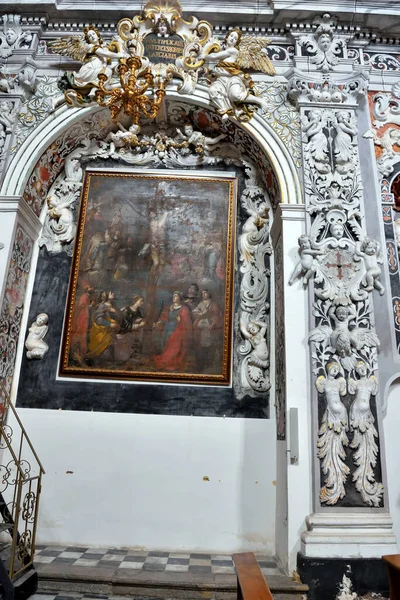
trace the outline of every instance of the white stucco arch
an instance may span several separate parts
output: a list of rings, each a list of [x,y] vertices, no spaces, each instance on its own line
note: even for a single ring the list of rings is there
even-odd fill
[[[60,135],[73,125],[77,124],[80,120],[104,109],[94,105],[83,108],[72,108],[65,103],[52,113],[29,134],[10,162],[0,192],[4,196],[18,196],[22,194],[30,174],[37,161],[49,145]],[[289,151],[273,128],[257,113],[249,123],[235,123],[249,134],[263,149],[271,163],[275,172],[279,186],[281,202],[285,204],[302,204],[300,182],[298,172]],[[192,96],[179,94],[175,88],[167,91],[166,98],[194,105],[212,110],[205,87],[200,86]]]
[[[272,473],[268,473],[269,458],[275,454],[275,432],[265,430],[265,421],[246,423],[227,419],[221,440],[241,440],[243,452],[253,469],[264,468],[266,476],[278,480],[277,495],[265,492],[251,512],[255,519],[241,508],[233,507],[230,524],[224,527],[227,531],[238,522],[238,530],[233,537],[224,533],[215,539],[215,549],[260,550],[279,554],[281,561],[291,569],[295,568],[296,553],[299,548],[298,530],[304,528],[304,515],[310,513],[311,489],[310,450],[309,446],[310,430],[306,372],[306,358],[296,364],[293,380],[287,378],[287,405],[304,406],[300,416],[302,465],[288,473],[286,462],[286,441],[279,443],[279,468]],[[247,123],[234,122],[255,141],[265,154],[273,169],[279,186],[279,194],[282,210],[276,210],[273,239],[277,239],[277,229],[283,228],[284,246],[285,280],[296,256],[296,238],[303,232],[304,214],[299,173],[288,148],[270,125],[258,113]],[[50,145],[65,132],[90,116],[104,110],[96,105],[82,108],[72,108],[63,104],[38,125],[23,142],[9,163],[0,193],[4,197],[21,198],[29,178],[37,162]],[[292,331],[294,326],[298,327],[298,313],[306,315],[306,297],[301,290],[290,289],[285,296],[285,312],[293,316],[294,324],[288,320],[287,331]],[[56,424],[54,411],[33,411],[21,409],[30,431],[48,431]],[[180,95],[175,88],[168,90],[166,99],[212,110],[206,88],[200,86],[194,95]],[[95,420],[100,429],[101,413],[84,413],[77,415],[72,411],[63,411],[62,419],[66,430],[75,423],[80,430],[77,435],[85,436],[88,424]],[[126,425],[131,427],[124,454],[129,455],[131,431],[151,429],[156,419],[151,414],[137,420],[137,415],[125,415]],[[270,514],[270,530],[265,540],[260,536],[253,542],[252,532],[259,530],[265,514]],[[288,519],[286,506],[289,491],[295,488],[299,496],[298,506]],[[231,481],[240,488],[245,477],[241,471],[242,458],[239,452]],[[190,418],[184,417],[187,430],[194,429],[200,445],[206,421],[197,421],[194,427]],[[300,355],[305,324],[302,320],[298,344],[291,343],[290,357]],[[263,456],[257,465],[254,461],[254,440],[263,440],[257,451]],[[118,538],[109,538],[111,544],[128,544],[125,533],[121,531]],[[59,535],[74,535],[75,527],[67,534],[71,525],[66,518]],[[144,545],[161,544],[153,540],[144,532],[141,540]],[[44,520],[42,539],[51,534],[51,526]],[[164,535],[168,545],[178,547],[181,541]],[[39,221],[22,198],[20,202],[39,225]],[[111,415],[112,422],[120,427],[120,414]],[[221,516],[217,511],[214,522],[210,521],[210,528],[216,527]],[[87,543],[101,544],[94,534]],[[27,310],[20,331],[25,331],[27,323]],[[237,496],[247,498],[243,506],[249,503],[246,490]],[[95,427],[93,443],[96,447],[98,431]],[[31,285],[26,297],[27,306],[32,292]],[[229,454],[228,449],[221,459],[221,466]],[[280,506],[280,514],[275,516],[275,504]],[[20,337],[19,352],[23,352],[23,342]],[[216,427],[221,437],[221,427],[217,422]],[[210,418],[206,426],[215,426]],[[194,527],[193,537],[200,535]],[[74,458],[78,463],[80,459],[78,452]],[[95,485],[102,485],[102,476]],[[205,539],[202,543],[206,546],[210,542]],[[188,519],[192,517],[188,506]],[[303,491],[299,495],[299,485]],[[49,506],[52,501],[49,494]]]

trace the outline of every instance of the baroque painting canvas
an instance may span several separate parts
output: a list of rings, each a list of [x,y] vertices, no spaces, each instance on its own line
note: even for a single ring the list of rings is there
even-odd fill
[[[60,363],[60,375],[84,378],[107,378],[140,381],[226,385],[230,384],[236,189],[236,177],[223,173],[202,175],[198,172],[119,172],[93,169],[87,171],[83,186],[77,236],[73,260]]]

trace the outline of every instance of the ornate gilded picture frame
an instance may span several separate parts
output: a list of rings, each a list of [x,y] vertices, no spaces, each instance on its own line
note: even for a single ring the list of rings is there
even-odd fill
[[[60,360],[59,375],[85,379],[99,378],[104,379],[211,385],[229,385],[231,381],[232,327],[237,182],[234,174],[191,171],[120,171],[101,169],[88,169],[84,180],[72,267]]]

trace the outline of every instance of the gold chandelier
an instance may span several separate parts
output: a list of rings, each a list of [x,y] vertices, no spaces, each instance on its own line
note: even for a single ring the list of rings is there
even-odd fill
[[[99,85],[95,93],[95,99],[99,105],[109,108],[113,120],[116,120],[121,111],[132,118],[132,123],[138,125],[141,115],[151,119],[155,118],[165,94],[165,81],[160,79],[154,93],[154,100],[151,100],[146,94],[147,90],[154,87],[154,77],[151,71],[148,67],[141,72],[142,62],[139,57],[135,56],[127,59],[121,59],[118,70],[121,87],[112,89],[106,89],[105,84],[109,78],[104,74],[98,74]]]

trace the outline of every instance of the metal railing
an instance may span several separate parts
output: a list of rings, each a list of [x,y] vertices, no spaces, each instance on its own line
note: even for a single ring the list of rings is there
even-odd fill
[[[42,477],[45,472],[26,431],[12,403],[3,381],[0,378],[0,514],[2,518],[0,525],[0,532],[10,533],[12,543],[2,553],[3,564],[7,570],[10,580],[15,580],[25,571],[32,566],[35,552],[35,545]],[[0,539],[5,540],[2,533]]]

